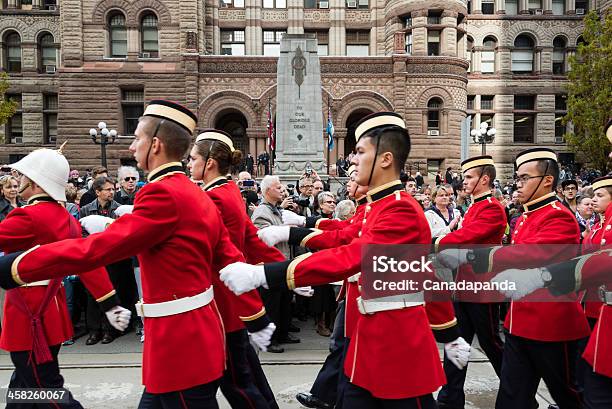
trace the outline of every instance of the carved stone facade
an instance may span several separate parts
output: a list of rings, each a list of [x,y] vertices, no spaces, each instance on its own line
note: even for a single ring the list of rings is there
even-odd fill
[[[0,163],[16,158],[43,143],[46,94],[58,94],[57,144],[69,140],[65,151],[74,168],[90,168],[100,162],[99,146],[92,144],[87,131],[103,120],[122,135],[128,134],[130,106],[155,98],[166,98],[182,102],[198,112],[199,128],[221,127],[232,134],[238,147],[256,156],[265,149],[268,106],[276,108],[276,39],[281,33],[316,33],[320,45],[323,107],[322,118],[326,122],[329,100],[337,138],[330,160],[349,153],[354,145],[352,134],[355,122],[372,111],[393,110],[403,115],[408,123],[413,146],[409,161],[410,169],[437,171],[437,166],[457,168],[460,161],[462,123],[470,116],[475,124],[488,119],[498,130],[495,142],[487,147],[508,175],[515,152],[534,145],[548,145],[564,153],[565,147],[555,135],[555,118],[560,114],[559,97],[563,92],[568,55],[574,52],[582,29],[581,16],[576,14],[575,0],[567,0],[562,16],[553,14],[550,0],[542,0],[542,10],[506,10],[506,0],[497,0],[493,12],[484,8],[481,0],[371,0],[314,2],[319,8],[304,8],[305,0],[287,0],[285,9],[262,8],[262,0],[61,0],[56,11],[12,9],[0,10],[0,35],[3,67],[6,61],[5,34],[13,30],[21,35],[21,72],[11,73],[11,94],[22,94],[23,139],[20,143],[6,144],[0,149]],[[527,113],[533,117],[534,137],[532,143],[516,138],[517,102],[533,95],[533,105]],[[51,34],[58,49],[57,74],[41,73],[39,39],[42,32]],[[532,40],[532,71],[516,73],[519,47],[515,43],[523,35]],[[107,149],[111,169],[130,160],[129,139],[121,139]],[[152,54],[145,49],[145,15],[155,15],[157,47]],[[120,36],[112,36],[113,16],[124,16]],[[123,55],[114,55],[115,39],[121,42]],[[478,154],[481,146],[470,142],[470,154]],[[562,51],[558,48],[559,37],[566,43]],[[591,1],[592,7],[611,3]],[[559,59],[562,54],[564,65],[559,73]],[[0,127],[0,136],[4,136],[6,127]]]

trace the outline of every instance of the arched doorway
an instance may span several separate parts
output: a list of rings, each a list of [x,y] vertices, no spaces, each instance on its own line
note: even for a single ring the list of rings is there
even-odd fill
[[[234,110],[221,111],[215,122],[215,128],[226,132],[231,136],[234,147],[242,152],[245,157],[249,149],[247,133],[248,124],[245,116],[241,112]]]
[[[366,116],[374,113],[370,110],[366,109],[357,109],[351,113],[347,119],[346,123],[347,133],[344,144],[344,157],[346,158],[355,148],[356,143],[355,136],[355,132],[357,123]]]

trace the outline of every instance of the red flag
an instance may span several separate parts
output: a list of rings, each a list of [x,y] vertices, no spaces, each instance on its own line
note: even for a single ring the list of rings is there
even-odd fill
[[[267,130],[268,146],[269,152],[270,154],[275,151],[275,132],[273,120],[271,110],[271,101],[269,100],[268,108],[267,123]]]

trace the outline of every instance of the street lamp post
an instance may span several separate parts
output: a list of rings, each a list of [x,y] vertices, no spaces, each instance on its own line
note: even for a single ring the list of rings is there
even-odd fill
[[[93,142],[101,146],[101,162],[103,167],[107,168],[106,150],[106,146],[114,143],[116,139],[117,135],[117,131],[114,129],[108,130],[105,122],[98,122],[99,135],[97,129],[93,128],[90,129],[89,132]],[[99,136],[99,142],[97,138],[98,138]]]
[[[470,133],[472,137],[474,142],[482,145],[482,155],[486,155],[486,144],[492,143],[495,137],[496,133],[496,129],[493,127],[489,127],[489,124],[486,122],[482,122],[479,129],[473,129]]]

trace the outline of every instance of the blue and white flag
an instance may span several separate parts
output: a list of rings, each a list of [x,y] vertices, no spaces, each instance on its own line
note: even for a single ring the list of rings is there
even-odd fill
[[[328,137],[328,150],[332,150],[334,146],[334,141],[333,137],[335,132],[334,129],[331,112],[331,107],[329,107],[328,110],[328,120],[326,130]]]

